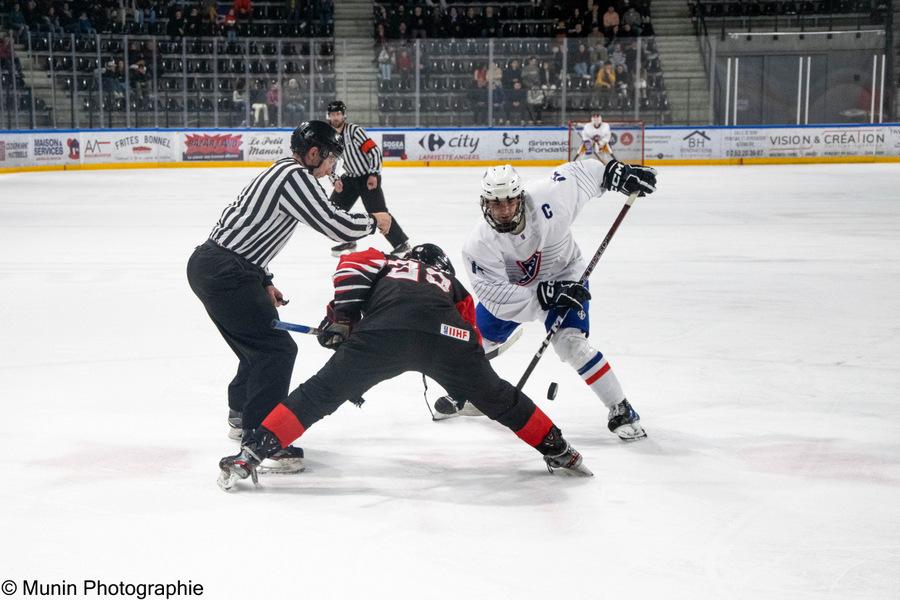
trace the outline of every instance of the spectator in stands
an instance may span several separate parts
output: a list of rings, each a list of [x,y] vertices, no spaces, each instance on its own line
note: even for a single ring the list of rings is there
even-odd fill
[[[475,70],[474,77],[475,84],[474,87],[470,87],[467,93],[473,112],[473,125],[483,125],[487,123],[488,105],[488,87],[485,68],[481,66]]]
[[[622,21],[623,25],[629,25],[635,36],[641,36],[642,17],[640,13],[636,10],[634,6],[630,6],[628,0],[625,0],[625,6],[627,7],[622,17]]]
[[[545,102],[545,92],[541,86],[535,86],[528,89],[526,97],[530,124],[540,123],[542,120],[542,114]]]
[[[53,5],[50,5],[47,11],[47,14],[41,17],[42,24],[41,24],[40,29],[55,35],[62,35],[64,31]]]
[[[562,19],[558,19],[556,24],[553,29],[554,37],[559,40],[563,40],[567,37],[568,29],[564,20]]]
[[[544,86],[555,86],[558,80],[558,71],[554,70],[553,64],[549,61],[546,60],[541,63],[540,69],[541,81],[541,85]]]
[[[406,22],[407,16],[405,9],[405,5],[401,3],[397,7],[389,16],[389,23],[388,32],[390,37],[395,38],[399,38],[399,33],[400,25]]]
[[[235,11],[232,7],[223,19],[223,30],[225,33],[227,38],[230,42],[235,40],[237,36],[237,19]]]
[[[284,118],[287,124],[291,126],[304,120],[305,109],[303,103],[303,94],[296,79],[290,78],[284,91]]]
[[[218,13],[216,0],[201,0],[201,16],[203,23],[207,25],[211,34],[217,34],[219,16]]]
[[[523,85],[528,91],[540,87],[540,69],[535,56],[530,56],[526,64],[522,69],[521,75]]]
[[[483,22],[484,26],[481,36],[490,38],[500,37],[501,33],[502,24],[499,18],[495,13],[494,7],[489,5],[485,9],[484,18]]]
[[[430,36],[430,21],[423,11],[422,7],[417,5],[413,10],[413,14],[411,18],[411,34],[413,39],[424,39]]]
[[[603,16],[603,22],[604,34],[606,37],[611,39],[616,37],[620,23],[620,18],[614,7],[611,4],[607,9]]]
[[[388,43],[388,37],[386,27],[384,23],[380,23],[376,25],[375,40],[376,38],[376,47],[385,47]]]
[[[651,15],[647,12],[642,14],[641,36],[651,36],[655,35],[652,23]]]
[[[64,3],[59,14],[59,21],[65,33],[74,33],[78,26],[78,22],[72,12],[68,3]]]
[[[249,99],[251,109],[253,113],[253,127],[267,127],[269,123],[269,109],[266,100],[267,93],[263,81],[257,80],[254,84],[251,90]]]
[[[411,40],[410,33],[408,29],[407,23],[405,22],[400,22],[397,34],[397,38],[404,43],[409,43]]]
[[[503,73],[498,63],[494,61],[487,70],[487,80],[490,87],[494,89],[502,87],[502,79]]]
[[[20,35],[23,33],[28,31],[28,26],[20,5],[16,3],[9,15],[9,20],[10,26],[16,35]]]
[[[568,35],[574,37],[581,37],[581,33],[584,27],[584,15],[582,15],[580,7],[575,7],[566,24]]]
[[[381,80],[388,81],[392,78],[392,70],[395,59],[393,52],[389,45],[386,44],[382,46],[377,58],[379,69],[379,75]]]
[[[6,72],[12,74],[13,74],[12,47],[11,41],[7,35],[7,32],[0,30],[0,73]]]
[[[198,7],[194,6],[186,20],[185,29],[185,35],[191,37],[196,37],[201,35],[201,29],[202,19]]]
[[[403,47],[396,59],[396,65],[401,80],[404,84],[408,84],[412,76],[413,63],[413,59],[408,49]]]
[[[585,78],[586,79],[590,77],[589,72],[590,72],[591,58],[587,46],[583,43],[579,43],[578,47],[571,60],[573,64],[573,71],[577,77]]]
[[[278,82],[273,80],[266,94],[267,114],[272,116],[272,120],[277,120],[278,110],[281,103],[281,91]],[[278,123],[276,124],[279,126],[282,124]]]
[[[86,12],[82,11],[78,19],[78,25],[76,33],[85,34],[89,34],[91,35],[96,34],[96,30],[95,30],[91,21],[88,17]]]
[[[464,20],[460,15],[456,7],[455,6],[450,8],[443,21],[442,28],[445,36],[453,38],[463,38],[466,34],[466,28]]]
[[[514,81],[521,80],[522,76],[520,63],[518,59],[512,59],[506,69],[503,70],[502,75],[502,85],[504,89],[508,90],[512,89]]]
[[[608,59],[608,50],[602,41],[597,41],[590,49],[590,60],[592,64],[591,72],[590,73],[592,77],[595,75],[597,70],[599,70]]]
[[[252,19],[252,0],[233,0],[233,9],[236,17],[239,20],[247,19],[248,20]]]
[[[514,125],[523,125],[527,115],[526,106],[526,92],[523,88],[520,80],[517,79],[512,82],[512,86],[506,94],[506,118],[509,124]]]
[[[632,38],[637,36],[637,33],[632,29],[630,24],[626,23],[620,26],[618,34],[618,38],[622,39],[625,38]]]
[[[585,28],[591,32],[594,28],[602,29],[603,25],[602,21],[603,15],[598,0],[594,0],[590,3],[590,7],[585,17]]]
[[[148,79],[148,72],[144,58],[140,58],[135,63],[129,66],[129,80],[135,96],[139,101],[147,95]]]
[[[232,94],[232,102],[235,112],[242,116],[246,114],[248,97],[246,92],[245,79],[238,79]],[[241,126],[246,126],[246,119],[242,120]]]
[[[595,88],[602,91],[611,91],[614,89],[616,81],[616,73],[612,63],[608,62],[604,64],[603,68],[598,71],[595,80]]]
[[[384,5],[375,5],[374,16],[374,21],[377,29],[377,25],[383,25],[385,30],[387,30],[389,26],[389,21],[387,9]],[[296,2],[299,6],[303,4],[302,0],[288,0]]]
[[[186,24],[182,14],[181,10],[176,10],[175,13],[174,18],[170,19],[167,25],[167,35],[173,40],[184,37],[185,33]]]
[[[122,98],[125,92],[124,77],[120,77],[119,68],[115,60],[109,60],[105,68],[101,73],[102,85],[104,92],[114,98]]]
[[[465,25],[466,37],[474,38],[477,37],[481,37],[484,29],[484,22],[481,15],[475,8],[470,6],[467,10],[465,18]]]
[[[489,126],[494,125],[503,125],[504,123],[505,108],[506,102],[506,94],[499,82],[490,91],[493,110],[493,123],[488,123]]]
[[[620,65],[627,66],[627,58],[624,52],[620,43],[615,43],[613,46],[613,50],[609,57],[609,61],[613,67]]]

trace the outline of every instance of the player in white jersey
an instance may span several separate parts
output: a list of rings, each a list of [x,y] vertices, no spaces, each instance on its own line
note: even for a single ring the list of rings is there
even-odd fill
[[[484,220],[469,237],[463,248],[464,263],[479,303],[476,309],[477,324],[483,335],[485,352],[505,341],[522,322],[542,321],[548,331],[559,314],[569,311],[551,343],[559,357],[573,367],[609,410],[608,428],[625,441],[646,437],[637,414],[626,399],[620,384],[605,357],[588,342],[589,326],[588,312],[590,295],[587,286],[577,281],[586,267],[586,262],[572,236],[571,227],[588,201],[608,191],[637,192],[642,196],[655,191],[656,173],[652,168],[627,165],[611,159],[607,165],[598,160],[565,163],[539,181],[524,188],[515,170],[508,165],[489,168],[483,177],[481,203]],[[455,407],[462,410],[464,403],[457,398]]]
[[[590,157],[599,152],[610,152],[608,145],[611,138],[611,132],[609,124],[603,122],[601,114],[596,110],[591,116],[591,121],[585,124],[581,130],[582,144],[579,154],[580,157]]]

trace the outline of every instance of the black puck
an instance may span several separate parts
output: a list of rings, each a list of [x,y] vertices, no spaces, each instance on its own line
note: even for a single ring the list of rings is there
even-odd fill
[[[556,382],[552,382],[549,387],[547,393],[547,398],[550,400],[554,400],[556,397],[558,389],[558,385]]]

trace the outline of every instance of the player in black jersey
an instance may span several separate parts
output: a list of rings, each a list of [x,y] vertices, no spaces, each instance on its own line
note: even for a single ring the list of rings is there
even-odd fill
[[[294,390],[263,419],[262,426],[244,438],[241,453],[221,459],[219,485],[229,490],[237,480],[256,475],[256,466],[267,457],[290,445],[315,423],[335,410],[349,398],[358,398],[376,384],[407,371],[419,371],[439,382],[450,394],[468,398],[481,412],[512,430],[518,437],[541,452],[549,469],[560,468],[583,474],[591,474],[582,464],[582,456],[567,443],[551,420],[523,393],[497,375],[490,366],[481,347],[472,297],[456,278],[452,264],[440,248],[431,244],[416,245],[403,259],[372,249],[343,256],[333,277],[335,293],[322,324],[318,342],[337,351],[317,373]]]

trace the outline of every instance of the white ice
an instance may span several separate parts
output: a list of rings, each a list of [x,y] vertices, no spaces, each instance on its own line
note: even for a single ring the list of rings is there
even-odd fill
[[[628,446],[607,433],[605,410],[574,373],[548,352],[525,389],[560,426],[597,476],[583,479],[548,474],[539,455],[495,422],[471,418],[431,423],[418,374],[408,374],[372,389],[362,410],[348,404],[302,436],[309,470],[296,477],[264,477],[260,488],[225,494],[215,485],[218,458],[237,449],[226,437],[225,390],[237,363],[185,282],[185,264],[194,246],[203,241],[224,207],[256,172],[250,169],[35,173],[0,176],[0,579],[151,581],[191,580],[205,585],[205,598],[596,599],[900,599],[900,165],[822,165],[818,166],[660,168],[660,192],[635,204],[593,275],[592,340],[609,358],[651,437]],[[456,258],[465,234],[481,219],[477,201],[480,169],[395,169],[384,174],[389,205],[415,241],[435,241]],[[283,319],[316,325],[330,296],[331,242],[301,228],[271,267],[290,302]],[[611,193],[587,207],[575,231],[584,253],[593,252],[622,204],[623,196]],[[515,382],[544,334],[532,323],[521,341],[495,364],[500,374]],[[309,337],[300,337],[294,385],[316,371],[330,356]],[[551,380],[561,384],[555,403],[543,397]],[[546,177],[548,169],[528,168],[525,177]]]

